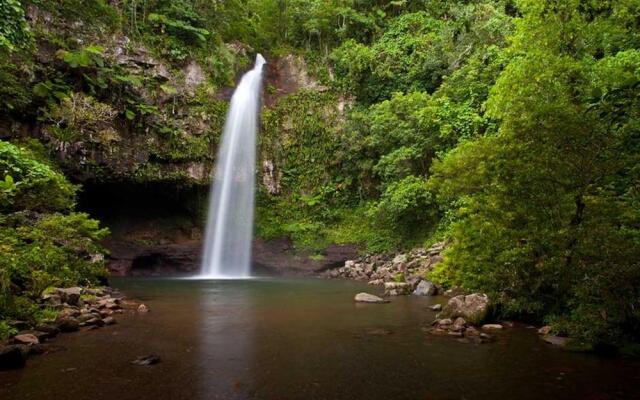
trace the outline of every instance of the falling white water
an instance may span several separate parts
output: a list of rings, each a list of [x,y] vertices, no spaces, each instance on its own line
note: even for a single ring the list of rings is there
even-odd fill
[[[226,278],[246,278],[250,276],[251,248],[253,228],[255,173],[256,136],[260,103],[262,68],[266,61],[259,53],[253,69],[243,76],[232,97],[217,158],[217,162],[210,194],[208,216],[200,277],[217,279]]]

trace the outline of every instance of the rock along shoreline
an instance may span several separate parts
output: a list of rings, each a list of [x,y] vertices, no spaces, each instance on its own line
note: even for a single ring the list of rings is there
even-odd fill
[[[422,248],[413,249],[405,253],[393,254],[368,254],[356,259],[346,261],[344,266],[322,272],[319,276],[329,279],[344,279],[365,282],[372,286],[381,287],[384,291],[381,296],[364,292],[358,293],[354,298],[354,302],[376,304],[390,303],[390,297],[407,295],[428,296],[441,295],[448,299],[446,303],[432,305],[427,309],[437,313],[432,325],[421,329],[430,335],[454,338],[460,342],[478,344],[490,342],[494,339],[496,334],[514,326],[511,321],[491,322],[491,303],[489,297],[482,293],[468,293],[459,288],[445,289],[428,280],[425,276],[443,259],[442,254],[447,244],[443,242],[439,242],[426,249]],[[549,344],[560,347],[565,347],[568,338],[553,335],[551,326],[545,326],[537,330],[541,339]]]
[[[6,370],[24,368],[27,358],[34,355],[42,355],[61,350],[54,342],[56,337],[61,334],[86,331],[108,327],[117,323],[117,316],[127,313],[145,313],[149,311],[146,305],[127,298],[116,289],[108,287],[89,288],[76,286],[68,288],[53,288],[46,290],[39,300],[39,306],[50,309],[57,313],[57,318],[34,324],[24,321],[9,321],[9,324],[18,332],[0,344],[0,370]]]

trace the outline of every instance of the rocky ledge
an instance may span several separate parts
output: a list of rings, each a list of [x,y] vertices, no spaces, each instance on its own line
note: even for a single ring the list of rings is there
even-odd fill
[[[116,324],[115,316],[127,312],[149,312],[148,308],[144,305],[124,298],[118,291],[108,287],[96,288],[70,287],[72,288],[55,288],[48,290],[41,296],[40,303],[41,307],[57,311],[57,318],[34,325],[24,321],[11,321],[10,325],[19,332],[0,344],[0,370],[22,368],[25,364],[27,357],[33,355],[50,353],[59,349],[49,342],[59,334],[94,329]]]
[[[386,295],[402,295],[414,293],[420,295],[436,295],[439,289],[432,283],[425,279],[426,274],[438,263],[443,260],[441,254],[445,247],[445,242],[439,242],[427,249],[417,248],[405,253],[389,254],[369,254],[359,258],[346,261],[342,267],[329,270],[322,273],[324,277],[333,279],[338,278],[358,280],[367,282],[372,285],[384,286]]]

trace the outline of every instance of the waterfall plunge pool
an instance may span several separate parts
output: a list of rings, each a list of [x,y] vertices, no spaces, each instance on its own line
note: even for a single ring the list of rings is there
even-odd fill
[[[352,297],[358,292],[373,289],[357,282],[311,279],[191,280],[181,279],[120,278],[110,280],[113,286],[148,305],[152,312],[145,314],[127,313],[118,318],[118,324],[97,330],[61,335],[52,342],[64,349],[47,355],[31,357],[23,370],[0,372],[0,398],[4,400],[25,399],[265,399],[324,399],[328,400],[393,399],[631,399],[640,397],[640,361],[600,358],[592,355],[572,353],[553,348],[541,341],[533,329],[513,328],[499,334],[494,342],[481,345],[459,343],[455,339],[430,336],[422,331],[436,316],[427,307],[445,299],[410,296],[394,298],[390,304],[355,304]],[[161,356],[162,363],[146,367],[129,365],[130,360],[150,354]]]

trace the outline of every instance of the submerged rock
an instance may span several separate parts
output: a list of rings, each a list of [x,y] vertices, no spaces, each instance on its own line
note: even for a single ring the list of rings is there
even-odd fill
[[[137,309],[137,312],[142,313],[146,313],[150,311],[148,307],[144,304],[140,304]]]
[[[367,293],[363,292],[357,294],[354,299],[356,302],[371,303],[388,303],[389,301],[374,295]]]
[[[441,304],[437,304],[430,306],[430,309],[433,311],[441,311],[443,307],[442,306]]]
[[[139,366],[147,366],[156,364],[160,362],[161,362],[161,358],[159,356],[155,355],[149,355],[147,356],[143,356],[139,357],[131,362],[131,364]]]
[[[367,335],[374,336],[387,336],[393,334],[393,331],[389,329],[383,328],[371,328],[373,329],[369,329],[365,332]]]
[[[414,295],[427,296],[432,296],[436,294],[437,293],[437,289],[435,285],[431,282],[427,280],[423,280],[418,283],[418,284],[416,288],[413,292]]]

